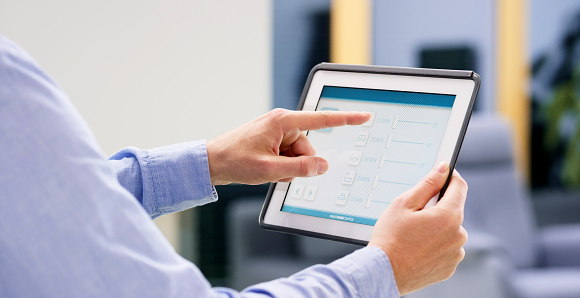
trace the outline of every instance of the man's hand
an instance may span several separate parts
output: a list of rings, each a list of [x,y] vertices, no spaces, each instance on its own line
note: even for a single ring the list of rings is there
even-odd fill
[[[433,170],[414,187],[396,198],[393,202],[382,214],[375,226],[369,245],[378,247],[385,251],[391,262],[398,288],[402,296],[439,281],[445,280],[452,276],[459,262],[464,258],[465,254],[463,247],[467,239],[467,231],[462,227],[464,206],[467,192],[467,184],[455,170],[445,194],[435,206],[424,209],[426,203],[442,189],[448,175],[449,168],[447,164],[442,163]]]
[[[294,177],[304,177],[320,175],[328,170],[328,162],[322,158],[314,156],[316,152],[302,131],[313,130],[346,125],[361,125],[370,119],[371,114],[360,112],[305,112],[276,109],[253,121],[208,142],[207,148],[211,180],[213,185],[227,184],[234,182],[248,184],[259,184],[277,181],[289,181]]]

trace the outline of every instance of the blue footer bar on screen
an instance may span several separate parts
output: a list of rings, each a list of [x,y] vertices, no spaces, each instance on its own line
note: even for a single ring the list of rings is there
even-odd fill
[[[337,213],[331,213],[323,211],[314,210],[290,206],[283,206],[281,211],[298,214],[331,219],[362,224],[374,226],[377,220],[373,219],[355,216]]]

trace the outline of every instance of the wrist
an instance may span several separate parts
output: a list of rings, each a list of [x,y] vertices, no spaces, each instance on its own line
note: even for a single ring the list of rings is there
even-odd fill
[[[391,251],[389,251],[383,243],[375,243],[371,240],[368,246],[377,248],[383,251],[389,260],[397,288],[401,296],[409,293],[410,291],[407,289],[405,279],[402,275],[403,270],[401,270],[398,260],[400,260],[400,256]]]
[[[207,155],[210,175],[211,185],[223,185],[231,183],[227,181],[226,182],[223,176],[223,160],[222,155],[219,149],[220,147],[215,143],[219,142],[215,140],[209,140],[206,144]]]

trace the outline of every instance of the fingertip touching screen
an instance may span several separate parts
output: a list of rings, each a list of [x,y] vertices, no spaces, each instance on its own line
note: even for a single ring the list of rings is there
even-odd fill
[[[371,120],[361,125],[322,129],[308,132],[308,138],[319,155],[329,162],[329,171],[321,176],[305,178],[296,178],[291,181],[280,211],[292,213],[368,225],[372,226],[394,198],[412,187],[424,177],[434,165],[456,97],[456,95],[329,86],[323,86],[316,110],[347,111],[366,111],[372,114]]]

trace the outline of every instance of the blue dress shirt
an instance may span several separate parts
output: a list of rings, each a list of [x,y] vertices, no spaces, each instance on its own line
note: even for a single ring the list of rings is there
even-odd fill
[[[316,265],[289,277],[256,285],[239,292],[224,288],[213,288],[195,266],[177,254],[153,223],[150,218],[215,201],[217,197],[210,181],[205,141],[180,144],[149,150],[129,148],[120,151],[107,160],[87,125],[55,82],[43,72],[29,55],[12,42],[0,35],[0,297],[238,297],[242,296],[311,297],[395,297],[399,295],[388,258],[380,249],[370,247],[361,249],[328,265]]]

